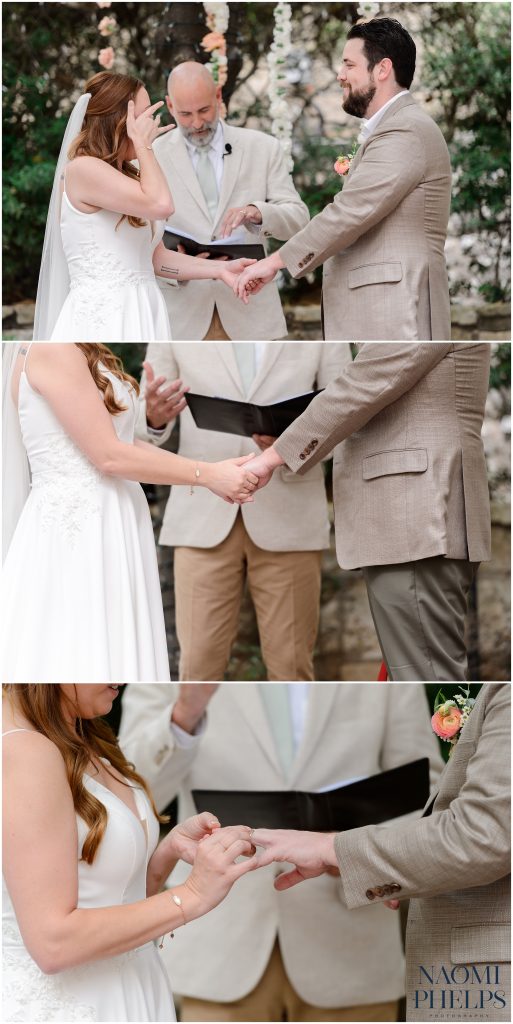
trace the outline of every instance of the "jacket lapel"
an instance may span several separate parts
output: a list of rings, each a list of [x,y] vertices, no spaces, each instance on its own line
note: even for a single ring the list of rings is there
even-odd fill
[[[415,101],[410,94],[399,98],[387,109],[373,132],[360,146],[351,162],[351,166],[347,175],[348,180],[361,161],[368,144],[380,131],[383,125],[386,125],[388,119],[398,111],[409,105],[415,105]]]
[[[195,172],[184,141],[177,128],[176,133],[170,146],[166,149],[165,156],[171,168],[170,181],[171,194],[173,191],[173,171],[183,185],[188,191],[207,219],[210,223],[210,216],[206,202]]]
[[[283,772],[274,741],[259,691],[258,684],[251,685],[243,683],[229,686],[230,695],[237,705],[241,714],[247,722],[258,743],[278,774],[283,778]],[[287,788],[284,781],[282,789]]]
[[[297,781],[309,760],[315,754],[322,742],[326,722],[330,714],[337,695],[338,688],[336,684],[311,684],[310,688],[304,733],[293,763],[289,782],[291,788],[297,788]]]
[[[274,343],[272,344],[266,344],[263,357],[259,368],[256,373],[250,388],[247,398],[248,401],[251,401],[261,384],[267,379],[272,367],[276,362],[280,355],[280,353],[283,348],[283,343]]]
[[[221,361],[239,390],[241,399],[244,398],[244,391],[238,367],[233,348],[231,343],[225,341],[214,343],[217,353]]]

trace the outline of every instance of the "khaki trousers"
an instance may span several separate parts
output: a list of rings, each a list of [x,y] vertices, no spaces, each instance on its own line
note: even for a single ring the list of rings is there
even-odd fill
[[[203,340],[231,340],[225,331],[223,326],[216,305],[214,309],[211,322],[206,334]]]
[[[185,1022],[236,1021],[289,1021],[293,1022],[340,1021],[352,1022],[359,1021],[398,1021],[398,1001],[369,1004],[361,1006],[347,1006],[340,1008],[324,1008],[305,1003],[294,990],[285,972],[278,942],[276,942],[269,964],[256,987],[245,997],[234,1002],[222,1003],[185,997],[181,1001],[181,1020]]]
[[[174,574],[177,635],[180,647],[180,680],[218,681],[223,679],[237,633],[244,584],[247,579],[257,618],[261,648],[269,681],[314,681],[313,654],[319,619],[321,575],[321,551],[270,552],[257,547],[248,535],[240,510],[231,532],[222,543],[212,548],[176,547],[174,557]]]
[[[465,627],[469,592],[479,564],[438,556],[405,563],[363,568],[371,612],[390,681],[465,681],[467,677],[467,656],[465,640]]]

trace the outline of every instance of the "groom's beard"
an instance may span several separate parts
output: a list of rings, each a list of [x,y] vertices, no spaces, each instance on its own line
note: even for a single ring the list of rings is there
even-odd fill
[[[200,134],[193,129],[186,128],[180,125],[180,130],[185,139],[197,148],[203,148],[211,143],[216,132],[219,121],[219,115],[213,121],[204,123],[204,128]]]
[[[365,89],[353,90],[351,86],[348,87],[349,91],[347,97],[343,101],[342,106],[345,112],[357,117],[361,118],[365,117],[369,106],[376,92],[376,86],[372,84]]]

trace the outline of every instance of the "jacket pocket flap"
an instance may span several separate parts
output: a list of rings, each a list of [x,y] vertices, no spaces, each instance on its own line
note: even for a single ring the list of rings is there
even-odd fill
[[[457,964],[488,963],[509,962],[511,955],[510,924],[494,924],[485,923],[477,925],[456,927],[451,928],[451,962]]]
[[[419,473],[427,471],[428,462],[427,449],[406,449],[404,450],[394,450],[377,453],[366,457],[363,461],[363,479],[368,480],[385,475],[408,473]]]
[[[402,265],[398,262],[391,263],[381,263],[365,265],[349,271],[348,276],[348,285],[349,289],[354,289],[365,285],[374,284],[399,282],[402,278]]]

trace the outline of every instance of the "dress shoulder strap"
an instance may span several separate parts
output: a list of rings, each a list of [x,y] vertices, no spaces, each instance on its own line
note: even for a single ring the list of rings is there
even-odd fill
[[[25,372],[26,368],[26,363],[29,352],[32,345],[31,341],[27,346],[22,348],[22,353],[24,353],[24,358],[23,369]],[[12,730],[15,731],[30,731],[28,730]]]
[[[3,733],[2,732],[2,737],[4,737],[13,733],[24,732],[35,732],[35,730],[31,730],[20,728],[15,729],[9,730]]]

